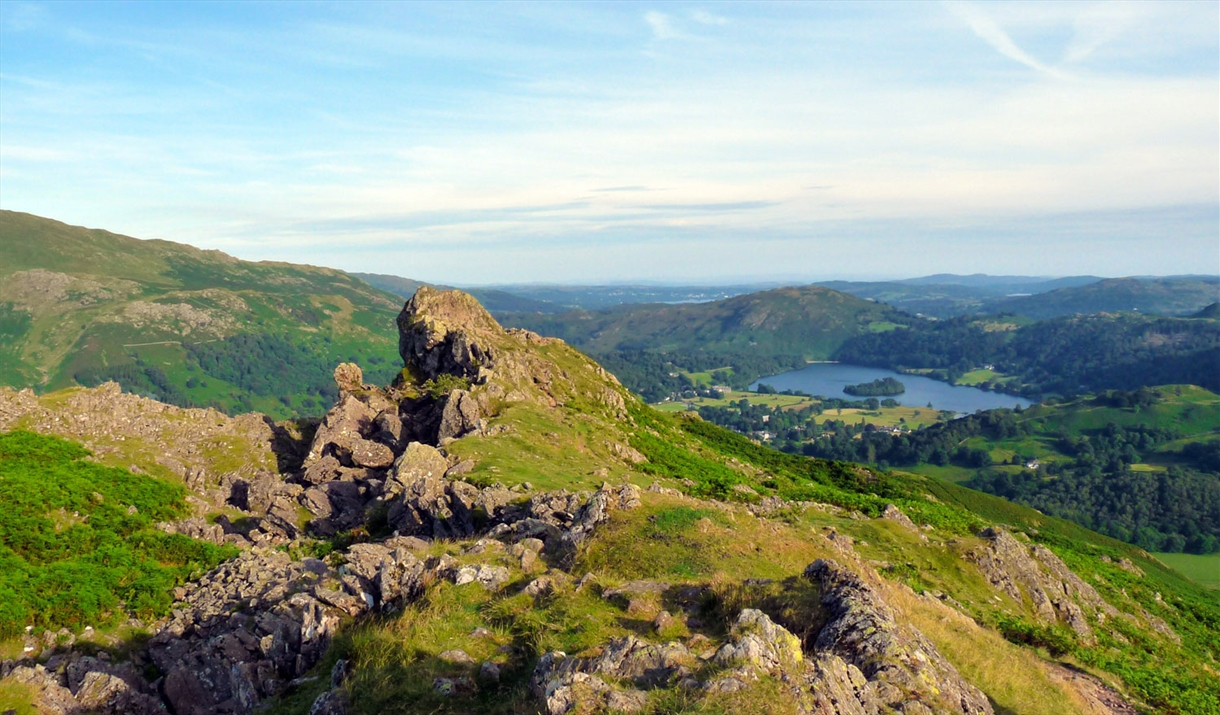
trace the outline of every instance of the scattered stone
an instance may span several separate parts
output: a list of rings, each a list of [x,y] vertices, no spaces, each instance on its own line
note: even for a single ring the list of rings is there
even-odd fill
[[[492,661],[484,661],[481,665],[479,671],[479,679],[488,682],[499,682],[501,675],[501,667]]]
[[[440,653],[437,657],[441,660],[452,664],[465,665],[472,665],[477,662],[465,651],[460,649],[451,649]]]
[[[535,597],[544,596],[552,592],[554,588],[554,584],[551,578],[543,576],[532,581],[524,588],[524,593],[530,596]]]

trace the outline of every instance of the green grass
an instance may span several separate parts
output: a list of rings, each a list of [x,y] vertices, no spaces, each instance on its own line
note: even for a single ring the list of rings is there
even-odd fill
[[[1210,589],[1220,589],[1220,553],[1200,555],[1181,553],[1154,553],[1155,557],[1178,572],[1200,585]]]
[[[43,628],[105,626],[128,612],[146,618],[164,613],[172,601],[171,588],[230,556],[234,550],[159,531],[153,524],[185,515],[185,489],[180,485],[84,460],[90,454],[79,445],[56,438],[19,431],[0,434],[0,503],[5,503],[0,518],[0,637],[13,637],[27,625]]]

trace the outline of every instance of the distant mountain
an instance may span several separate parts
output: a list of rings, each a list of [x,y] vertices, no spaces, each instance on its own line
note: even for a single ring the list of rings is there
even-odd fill
[[[652,400],[660,399],[682,386],[682,372],[700,372],[728,368],[717,378],[741,388],[757,377],[797,367],[812,359],[825,359],[850,338],[867,331],[897,328],[889,319],[909,319],[889,307],[816,285],[759,292],[706,303],[627,305],[595,311],[576,310],[552,315],[532,313],[501,314],[500,320],[510,326],[527,328],[548,336],[559,337],[597,358],[629,387]]]
[[[563,306],[544,301],[536,300],[500,290],[483,288],[477,288],[466,291],[477,298],[484,308],[493,313],[512,312],[560,312],[567,309]],[[439,284],[432,284],[392,275],[364,273],[351,273],[374,287],[409,300],[422,285],[445,290],[453,288]]]
[[[647,303],[691,303],[708,302],[780,287],[780,283],[718,286],[666,286],[632,285],[571,286],[557,285],[494,285],[494,289],[571,309],[597,310],[621,305]],[[471,290],[472,295],[479,295],[479,290]]]
[[[907,312],[942,318],[984,313],[992,314],[1009,312],[1035,319],[1101,312],[1134,311],[1164,315],[1186,315],[1220,299],[1220,278],[1205,276],[1135,277],[1109,279],[1087,276],[1047,279],[1018,276],[1000,276],[939,274],[933,276],[886,282],[864,282],[832,281],[819,284],[839,291],[889,304]]]
[[[895,281],[872,282],[831,281],[818,284],[858,296],[883,302],[908,312],[939,318],[946,318],[988,311],[995,302],[1009,296],[1042,293],[1062,288],[1083,285],[1103,280],[1093,276],[1081,276],[1051,279],[1019,276],[1002,276],[938,274],[931,276]]]
[[[639,304],[593,311],[578,310],[552,315],[530,316],[516,313],[502,318],[507,323],[559,338],[594,353],[632,349],[674,352],[695,350],[716,351],[752,351],[764,354],[798,354],[810,359],[822,359],[830,355],[844,340],[883,320],[892,312],[888,307],[822,287],[810,286],[764,291],[706,303],[682,304]]]
[[[161,240],[141,240],[104,231],[82,228],[23,213],[0,211],[0,384],[44,390],[115,380],[128,390],[185,406],[213,406],[230,413],[255,409],[276,417],[317,413],[328,408],[335,389],[331,374],[337,362],[359,361],[377,379],[386,380],[396,372],[397,337],[393,321],[403,301],[338,270],[283,263],[241,261],[225,254]]]
[[[1095,276],[1076,276],[1061,278],[1054,278],[1023,276],[995,276],[984,274],[961,275],[953,274],[933,274],[935,275],[899,280],[894,282],[910,285],[955,285],[1009,292],[1016,292],[1013,287],[1022,289],[1038,286],[1045,286],[1043,290],[1087,284],[1103,279]]]
[[[1170,277],[1153,279],[1125,278],[1107,279],[1085,285],[1061,288],[1036,295],[1011,297],[992,302],[987,307],[987,311],[993,313],[1010,312],[1037,319],[1044,319],[1066,315],[1129,311],[1162,315],[1188,315],[1220,300],[1220,277]]]

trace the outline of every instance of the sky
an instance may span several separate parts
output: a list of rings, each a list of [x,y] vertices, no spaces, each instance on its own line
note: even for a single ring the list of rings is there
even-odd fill
[[[144,238],[165,238],[256,260],[284,260],[454,284],[784,281],[905,277],[944,272],[1038,275],[1220,274],[1220,2],[584,3],[43,3],[0,0],[0,207]]]

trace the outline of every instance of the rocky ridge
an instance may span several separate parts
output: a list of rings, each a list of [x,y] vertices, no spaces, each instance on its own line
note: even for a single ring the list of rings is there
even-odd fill
[[[308,684],[338,629],[368,613],[400,610],[438,583],[541,597],[574,580],[573,557],[617,511],[637,509],[645,495],[631,484],[605,485],[595,491],[550,491],[467,480],[473,464],[448,451],[456,439],[508,435],[501,417],[507,405],[526,403],[543,411],[595,409],[614,419],[625,414],[624,392],[598,367],[583,357],[576,372],[547,359],[542,349],[568,350],[563,344],[520,331],[503,331],[470,297],[421,289],[399,317],[405,377],[387,388],[365,385],[359,367],[345,364],[334,371],[341,398],[319,425],[297,470],[282,474],[268,470],[199,480],[203,491],[252,516],[241,530],[228,520],[190,520],[164,528],[244,547],[242,555],[177,591],[173,615],[153,627],[153,638],[121,667],[76,651],[5,665],[5,676],[34,688],[47,712],[250,713],[268,699]],[[655,690],[672,687],[712,695],[747,691],[763,679],[780,684],[801,713],[991,713],[992,706],[914,626],[900,622],[876,585],[881,578],[854,553],[851,538],[831,532],[825,544],[843,559],[814,561],[803,575],[819,592],[820,622],[787,625],[812,634],[804,642],[761,610],[746,607],[736,614],[723,645],[709,649],[706,637],[654,643],[639,635],[614,638],[592,654],[544,653],[533,668],[530,689],[546,713],[568,713],[590,707],[632,712],[646,708]],[[1040,617],[1063,620],[1079,632],[1115,610],[1050,552],[995,529],[986,531],[972,558],[997,590],[1031,601]],[[0,420],[92,435],[99,445],[129,423],[97,425],[75,416],[66,428],[30,394],[0,394]],[[111,390],[79,392],[71,414],[95,415],[105,397],[128,401],[142,417],[130,423],[146,439],[184,439],[169,426],[196,414],[154,407]],[[438,679],[435,691],[448,697],[472,693],[500,666],[487,661],[472,675]],[[274,455],[274,426],[252,417],[226,423],[207,412],[202,419],[243,429],[265,455]],[[345,713],[346,669],[337,666],[311,713]],[[327,538],[343,533],[365,539],[320,558],[299,558],[308,537]],[[647,600],[666,586],[640,581],[601,591],[606,599]],[[627,465],[644,460],[628,446],[611,441],[606,457]],[[741,511],[764,518],[785,508],[772,497]],[[927,540],[922,531],[895,506],[882,515]],[[653,625],[658,634],[667,626],[663,611]],[[138,674],[157,671],[151,683]]]

